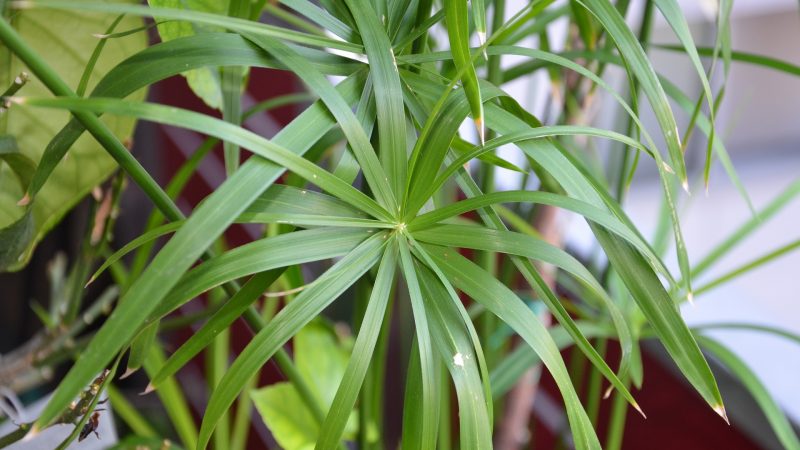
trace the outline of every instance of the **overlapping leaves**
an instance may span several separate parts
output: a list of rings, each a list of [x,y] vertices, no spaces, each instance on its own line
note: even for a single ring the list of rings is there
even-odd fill
[[[579,0],[614,42],[628,73],[640,83],[655,112],[676,175],[669,174],[651,138],[644,145],[628,137],[589,127],[546,127],[518,107],[498,86],[478,80],[474,67],[479,55],[470,51],[467,1],[446,0],[444,13],[451,49],[446,59],[427,52],[411,25],[431,26],[425,13],[409,26],[404,8],[359,0],[323,3],[327,11],[301,1],[284,2],[311,22],[327,26],[346,41],[206,12],[137,6],[45,1],[32,3],[61,9],[124,13],[217,27],[230,31],[195,34],[156,45],[121,63],[99,83],[91,98],[22,98],[25,105],[138,118],[198,131],[249,151],[255,155],[237,170],[184,221],[153,230],[121,253],[169,231],[176,233],[135,282],[56,391],[36,426],[47,426],[93,376],[129,345],[139,331],[190,299],[221,284],[252,275],[249,282],[162,366],[153,383],[171,376],[249,306],[275,277],[271,270],[324,259],[342,258],[310,284],[253,338],[212,392],[200,431],[198,447],[204,449],[220,419],[267,360],[328,305],[370,271],[377,273],[356,346],[325,418],[318,423],[318,448],[331,448],[339,443],[369,366],[398,267],[407,288],[416,332],[406,408],[420,406],[419,417],[407,419],[406,444],[433,448],[437,438],[438,369],[444,364],[455,386],[459,408],[461,449],[482,449],[491,443],[491,387],[481,345],[456,290],[460,290],[519,334],[552,374],[563,396],[575,446],[579,449],[599,449],[599,442],[551,335],[513,290],[453,249],[464,248],[503,253],[559,320],[561,329],[630,403],[637,406],[625,383],[634,341],[630,308],[623,309],[588,269],[563,250],[507,229],[494,207],[504,202],[549,204],[574,212],[587,220],[616,273],[684,375],[711,406],[722,412],[722,401],[713,376],[695,340],[674,305],[670,290],[676,285],[670,273],[600,182],[558,141],[558,136],[577,135],[612,138],[653,157],[665,185],[686,182],[686,170],[674,117],[662,83],[624,19],[608,1]],[[209,72],[225,66],[268,67],[294,71],[320,99],[270,140],[227,121],[176,108],[119,99],[165,77],[198,69]],[[502,144],[514,144],[563,189],[564,194],[520,191],[484,194],[462,165]],[[534,260],[556,265],[583,284],[588,302],[598,306],[593,319],[613,329],[624,350],[618,374],[614,373],[587,340],[587,331],[576,323],[533,264]],[[306,229],[256,241],[191,267],[228,226],[237,221],[289,224]],[[330,170],[303,156],[329,132],[341,133],[349,145],[344,161],[351,161],[365,180],[361,189],[353,185],[354,170]],[[500,137],[468,152],[452,153],[461,123],[470,112],[482,131],[484,126]],[[452,58],[462,87],[449,90],[454,81],[419,70],[399,70],[398,61],[423,65]],[[659,2],[696,66],[699,56],[672,1]],[[453,178],[468,200],[434,208],[431,199]],[[69,148],[89,124],[79,116],[61,134],[63,148]],[[288,170],[325,194],[274,184]],[[538,55],[576,71],[606,88],[600,77],[567,60],[540,51]],[[676,214],[673,219],[681,270],[688,289],[690,275]],[[447,221],[475,209],[481,221],[459,226]],[[486,33],[484,10],[472,12],[479,33]],[[334,87],[325,75],[346,75],[346,79]],[[326,48],[356,53],[359,57],[331,55]],[[495,53],[514,52],[534,56],[517,48],[497,47]],[[641,127],[635,112],[615,93],[617,99]],[[706,76],[700,71],[709,100]],[[594,41],[587,27],[586,43]]]

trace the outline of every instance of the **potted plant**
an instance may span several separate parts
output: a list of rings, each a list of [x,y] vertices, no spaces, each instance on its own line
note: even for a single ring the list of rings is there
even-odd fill
[[[724,402],[704,352],[715,357],[753,392],[783,447],[800,448],[789,421],[753,374],[730,350],[684,322],[679,307],[698,291],[681,230],[679,208],[695,184],[685,158],[689,136],[703,135],[701,181],[708,183],[710,164],[720,160],[735,184],[739,181],[714,124],[723,91],[708,81],[722,78],[737,59],[797,74],[797,67],[730,49],[730,2],[720,2],[715,46],[698,48],[676,0],[646,0],[640,12],[623,0],[534,1],[513,12],[503,0],[304,1],[112,2],[38,0],[0,3],[8,90],[3,95],[3,216],[0,259],[5,270],[22,268],[40,239],[87,193],[94,192],[86,235],[69,272],[55,271],[61,286],[48,308],[36,307],[46,327],[20,360],[20,371],[70,366],[36,419],[18,424],[0,443],[31,439],[57,423],[73,430],[60,446],[98,431],[102,394],[131,431],[118,447],[247,448],[253,405],[281,448],[359,448],[460,449],[516,448],[523,443],[539,365],[555,382],[568,424],[560,439],[578,449],[619,448],[627,409],[643,412],[635,397],[647,380],[639,345],[645,340],[657,340],[706,406],[727,421]],[[129,140],[136,120],[188,129],[209,136],[164,189],[134,157]],[[656,72],[647,53],[655,15],[662,15],[680,44],[664,48],[685,54],[703,88],[693,99]],[[639,167],[655,172],[662,186],[662,232],[657,242],[648,241],[623,209],[626,191]],[[186,215],[174,202],[189,178],[219,141],[223,147],[226,179]],[[290,72],[306,85],[307,95],[289,94],[245,110],[240,96],[254,74],[265,67]],[[139,186],[155,209],[140,236],[126,243],[112,239],[122,191],[127,183]],[[174,430],[159,431],[113,386],[142,367],[149,381],[145,391],[161,397]],[[147,86],[179,74],[216,115],[144,101]],[[603,256],[597,263],[565,250],[558,215],[575,214],[587,223]],[[195,418],[176,377],[181,368],[202,352],[209,395]],[[242,125],[247,117],[292,101],[304,105],[301,113],[273,136],[263,136]],[[547,107],[538,117],[503,89],[512,80],[543,72]],[[568,347],[590,366],[591,387],[585,394],[560,351]],[[260,236],[232,249],[224,234],[236,224],[260,224]],[[231,353],[230,330],[240,318],[251,331],[239,354]],[[166,355],[164,337],[170,329],[194,326],[192,335]],[[108,270],[114,286],[94,299],[82,288]],[[259,373],[273,360],[287,381],[260,387]],[[604,394],[614,405],[608,430],[599,430],[596,411]],[[350,320],[335,324],[322,313],[336,301],[347,303]],[[522,173],[518,187],[497,190],[499,169]],[[601,101],[620,119],[605,129],[592,116]],[[719,250],[724,253],[759,225],[756,217]],[[606,75],[612,67],[625,73],[623,90],[614,89]],[[203,294],[193,314],[176,316],[174,311]],[[523,162],[507,160],[496,149],[514,145]],[[568,20],[567,30],[554,43],[553,23]],[[786,252],[787,248],[745,266],[738,274]],[[403,390],[402,405],[388,402],[388,394]],[[606,157],[589,150],[600,142],[610,148]],[[300,268],[322,260],[324,270],[304,271]],[[501,63],[512,55],[524,60],[511,68]],[[678,113],[690,118],[684,130],[676,123]],[[677,268],[665,264],[667,252],[674,252]],[[656,121],[645,127],[644,112],[652,112]],[[59,40],[75,46],[69,53],[59,49]],[[619,349],[619,358],[609,358],[605,349]],[[159,41],[146,44],[154,27]],[[18,390],[44,382],[38,377]]]

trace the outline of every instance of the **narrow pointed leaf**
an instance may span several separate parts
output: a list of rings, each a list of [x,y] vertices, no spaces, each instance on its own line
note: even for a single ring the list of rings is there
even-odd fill
[[[361,327],[352,350],[349,363],[321,429],[315,448],[319,450],[333,448],[340,439],[355,404],[374,351],[381,328],[391,292],[397,263],[397,245],[389,245],[382,258]]]
[[[374,236],[355,249],[325,273],[284,308],[255,336],[236,359],[211,395],[201,426],[198,441],[198,450],[205,448],[217,423],[250,380],[270,357],[303,326],[308,323],[378,261],[386,242],[386,234]]]
[[[537,353],[554,378],[564,400],[575,443],[577,449],[599,449],[600,445],[596,435],[575,391],[557,347],[540,321],[526,305],[508,288],[479,267],[456,252],[442,247],[425,246],[426,250],[437,264],[456,286],[512,327]]]
[[[800,441],[788,418],[775,399],[771,396],[766,387],[752,370],[735,354],[719,342],[706,336],[697,336],[701,346],[722,362],[725,367],[733,373],[755,399],[782,445],[788,450],[800,450]]]
[[[429,328],[428,315],[425,308],[426,301],[423,296],[407,241],[403,238],[399,241],[401,266],[408,289],[412,307],[421,374],[421,394],[420,413],[421,417],[419,442],[422,448],[435,448],[439,419],[436,406],[439,396],[437,390],[436,373],[434,366],[433,344]]]
[[[444,2],[446,21],[451,53],[457,70],[464,70],[461,80],[465,93],[470,105],[470,109],[481,141],[484,141],[485,129],[483,103],[478,85],[478,79],[472,61],[469,43],[469,26],[467,0],[449,0]]]
[[[203,349],[212,343],[215,337],[229,326],[244,313],[244,311],[258,299],[281,274],[282,270],[271,270],[256,274],[246,283],[242,287],[236,294],[226,301],[223,305],[211,318],[170,356],[165,363],[161,365],[156,374],[151,377],[150,386],[156,390],[168,378],[172,376]]]
[[[380,159],[396,199],[400,199],[405,187],[407,160],[405,113],[399,74],[393,48],[384,28],[368,0],[345,0],[350,9],[360,13],[353,16],[363,40],[368,59],[376,106]]]

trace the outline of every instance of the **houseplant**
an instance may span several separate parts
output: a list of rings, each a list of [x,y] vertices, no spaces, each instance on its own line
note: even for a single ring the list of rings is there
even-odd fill
[[[95,380],[100,390],[115,377],[97,377],[106,367],[116,368],[125,354],[129,373],[144,365],[151,379],[147,391],[177,391],[174,374],[201,350],[216,355],[210,378],[211,394],[198,431],[185,412],[172,415],[182,445],[189,448],[245,446],[247,427],[237,427],[229,409],[248,417],[254,377],[272,357],[292,384],[252,393],[268,427],[284,447],[334,448],[355,439],[363,449],[382,446],[383,388],[390,325],[400,307],[410,312],[414,334],[404,380],[402,448],[490,448],[503,419],[495,402],[539,362],[556,381],[568,416],[571,440],[578,449],[601,447],[592,414],[601,393],[582,401],[558,349],[573,344],[607,383],[622,416],[627,406],[639,409],[631,390],[645,382],[638,343],[656,338],[707,405],[727,420],[723,400],[701,348],[715,354],[751,386],[785,447],[798,448],[798,441],[777,405],[732,354],[683,322],[677,305],[694,297],[693,274],[680,229],[678,204],[691,187],[684,154],[691,133],[707,135],[704,180],[713,159],[720,159],[734,183],[738,179],[713,125],[721,93],[712,91],[708,75],[725,71],[732,60],[742,59],[796,73],[796,67],[730,50],[728,2],[720,2],[716,46],[698,50],[675,0],[648,1],[635,28],[625,23],[628,1],[583,0],[554,5],[553,1],[534,1],[505,21],[504,1],[397,1],[391,2],[286,0],[281,7],[262,1],[231,1],[228,5],[151,0],[150,4],[44,1],[5,4],[10,20],[0,23],[0,40],[55,97],[28,94],[21,78],[3,97],[10,115],[40,107],[73,112],[38,160],[26,156],[28,170],[15,170],[23,188],[3,232],[4,266],[18,267],[48,225],[36,220],[36,208],[47,202],[47,179],[85,130],[121,168],[117,190],[126,176],[143,190],[159,211],[141,237],[111,254],[107,225],[87,246],[88,261],[70,276],[75,287],[111,268],[122,297],[99,329],[93,332],[37,421],[21,425],[10,441],[58,422],[75,422],[77,433],[91,418],[93,406],[76,413],[70,403]],[[134,118],[198,131],[223,142],[228,179],[185,218],[172,199],[135,160],[120,138],[130,130],[110,130],[100,115]],[[39,11],[104,15],[109,27],[101,43],[143,36],[148,26],[118,23],[143,17],[156,23],[162,42],[135,52],[106,71],[90,92],[85,82],[76,93],[12,25]],[[250,71],[265,67],[287,70],[299,77],[317,100],[270,140],[243,128],[240,94]],[[664,15],[703,84],[702,96],[691,100],[655,72],[645,50],[654,14]],[[656,169],[663,188],[663,240],[647,242],[621,208],[627,184],[640,164]],[[586,219],[607,260],[598,268],[567,253],[552,236],[555,210],[572,212]],[[221,118],[128,97],[162,79],[183,73],[202,100],[221,111]],[[158,334],[171,312],[206,291],[212,297],[195,319],[200,329],[165,361]],[[549,117],[538,119],[502,90],[504,82],[542,69],[552,85]],[[323,310],[354,285],[353,341],[335,338],[320,316]],[[236,222],[266,224],[263,238],[227,251],[220,238]],[[617,105],[622,124],[618,132],[591,126],[586,115],[597,98]],[[225,331],[240,316],[254,332],[249,344],[228,367]],[[536,188],[495,192],[495,167],[520,171],[537,180]],[[313,377],[315,345],[341,355],[334,375]],[[565,52],[551,52],[547,26],[563,16],[571,22]],[[80,289],[73,289],[65,310],[49,316],[52,323],[70,325],[84,307]],[[598,139],[615,142],[608,174],[585,149]],[[610,65],[622,67],[629,78],[625,92],[617,93],[602,76]],[[297,398],[294,427],[281,427],[275,404]],[[320,260],[335,261],[324,273],[306,281],[297,266]],[[492,151],[512,143],[526,156],[521,168]],[[274,302],[259,302],[272,285],[290,300],[273,316]],[[621,360],[606,362],[598,348],[608,340],[619,343]],[[678,130],[670,96],[691,119],[687,130]],[[649,105],[658,120],[649,132],[642,124],[640,103]],[[662,262],[671,240],[678,262],[679,276]],[[519,66],[501,70],[500,59],[507,54],[529,58]],[[615,420],[606,447],[619,448],[622,420]],[[289,23],[280,27],[256,22],[264,12]],[[172,233],[166,244],[147,262],[154,239]],[[125,267],[120,257],[138,248],[140,264]],[[96,174],[73,193],[75,199],[98,182]],[[457,424],[447,420],[452,395],[457,405]],[[537,49],[518,45],[521,39],[539,37]],[[501,339],[498,351],[483,353],[492,338]],[[752,227],[745,226],[726,246],[745,238]],[[475,135],[458,130],[468,116]],[[89,58],[83,72],[92,74],[97,58]],[[315,430],[303,435],[295,430],[308,423]],[[283,347],[296,336],[293,356]],[[178,192],[185,179],[178,178],[169,193]],[[241,149],[254,154],[240,165]],[[544,316],[553,316],[553,328],[542,325]],[[512,349],[511,333],[525,344]],[[344,77],[335,86],[328,76]],[[109,51],[97,44],[95,55]],[[701,54],[713,61],[706,69]]]

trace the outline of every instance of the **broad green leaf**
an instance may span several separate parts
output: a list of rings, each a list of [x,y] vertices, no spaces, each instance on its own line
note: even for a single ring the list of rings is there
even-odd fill
[[[514,329],[537,353],[554,378],[564,400],[575,443],[577,449],[599,449],[600,445],[596,435],[575,391],[564,363],[555,344],[545,328],[529,308],[507,287],[473,263],[456,252],[442,247],[424,246],[426,250],[455,286],[480,303]]]
[[[382,233],[372,237],[355,249],[322,275],[275,316],[251,341],[233,363],[211,396],[201,426],[198,443],[198,450],[205,448],[217,423],[233,402],[247,383],[267,360],[289,339],[316,316],[378,261],[385,246],[387,234]]]
[[[76,203],[112,173],[116,164],[90,136],[74,142],[70,156],[59,163],[42,188],[41,197],[31,202],[30,229],[27,241],[19,240],[16,256],[4,269],[18,270],[28,261],[35,245],[51,230]],[[115,18],[79,12],[62,12],[42,10],[16,11],[11,24],[29,45],[63,75],[70,86],[78,86],[84,67],[98,42],[92,33],[102,33]],[[49,142],[70,116],[62,111],[36,112],[22,105],[14,105],[4,116],[4,125],[0,125],[0,135],[8,134],[16,138],[20,154],[30,161],[39,162]],[[27,213],[27,208],[16,205],[26,195],[8,164],[0,163],[0,230],[20,221]],[[90,87],[98,83],[99,75],[107,72],[122,59],[146,47],[147,42],[144,33],[107,42],[105,50],[99,58],[89,81]],[[7,46],[0,47],[0,60],[8,62],[0,74],[0,86],[7,87],[20,72],[29,70],[17,59],[11,56]],[[135,120],[131,118],[112,118],[105,122],[122,141],[132,136]],[[40,81],[32,77],[18,94],[41,96],[50,94]],[[139,27],[141,20],[134,17],[127,17],[120,22],[123,27]],[[70,35],[69,39],[52,40],[54,35]],[[145,98],[143,90],[133,98]]]
[[[329,409],[338,386],[344,375],[350,353],[349,345],[339,341],[332,331],[330,327],[317,322],[312,322],[299,331],[293,339],[296,365],[303,378],[314,391],[325,410]],[[313,448],[320,435],[320,424],[300,399],[292,383],[280,382],[249,393],[259,413],[280,446],[286,450],[304,450]],[[349,440],[355,436],[356,417],[348,409],[349,426],[344,429],[344,438]],[[338,437],[329,448],[335,448]]]
[[[206,26],[218,27],[241,33],[247,33],[264,36],[269,36],[311,46],[327,47],[350,52],[361,53],[363,48],[359,45],[350,43],[340,40],[306,33],[244,19],[233,18],[218,14],[171,8],[159,8],[136,5],[127,5],[116,3],[104,3],[88,1],[77,4],[73,2],[61,0],[37,0],[35,1],[22,1],[17,3],[18,7],[25,8],[45,8],[68,11],[79,10],[158,18],[166,20],[185,21]],[[207,61],[209,65],[220,66],[219,61]]]
[[[220,75],[216,69],[208,67],[186,72],[182,74],[186,79],[191,89],[211,108],[219,110],[222,106],[222,89]],[[157,26],[162,42],[166,42],[178,38],[201,33],[224,31],[219,27],[212,27],[175,20],[162,20],[158,17],[154,17],[155,21],[162,21]],[[219,1],[207,0],[147,0],[150,7],[159,8],[182,9],[219,14],[226,14],[228,7],[228,0]]]
[[[705,336],[698,336],[698,340],[701,346],[721,361],[724,366],[741,382],[757,402],[782,445],[788,450],[800,450],[800,442],[788,418],[776,401],[769,393],[764,385],[747,365],[733,352],[717,341]]]
[[[334,447],[341,437],[345,429],[350,414],[354,407],[372,357],[383,323],[385,313],[389,300],[394,282],[397,263],[397,245],[389,245],[385,251],[381,261],[365,314],[348,363],[319,434],[315,447],[320,450]]]
[[[14,137],[10,135],[0,136],[0,161],[4,162],[9,167],[16,177],[22,192],[26,191],[37,165],[28,157],[20,152]]]
[[[280,382],[262,389],[251,391],[250,395],[262,419],[270,430],[280,448],[288,450],[307,450],[312,449],[319,431],[318,425],[313,415],[303,403],[298,393],[289,382]]]

